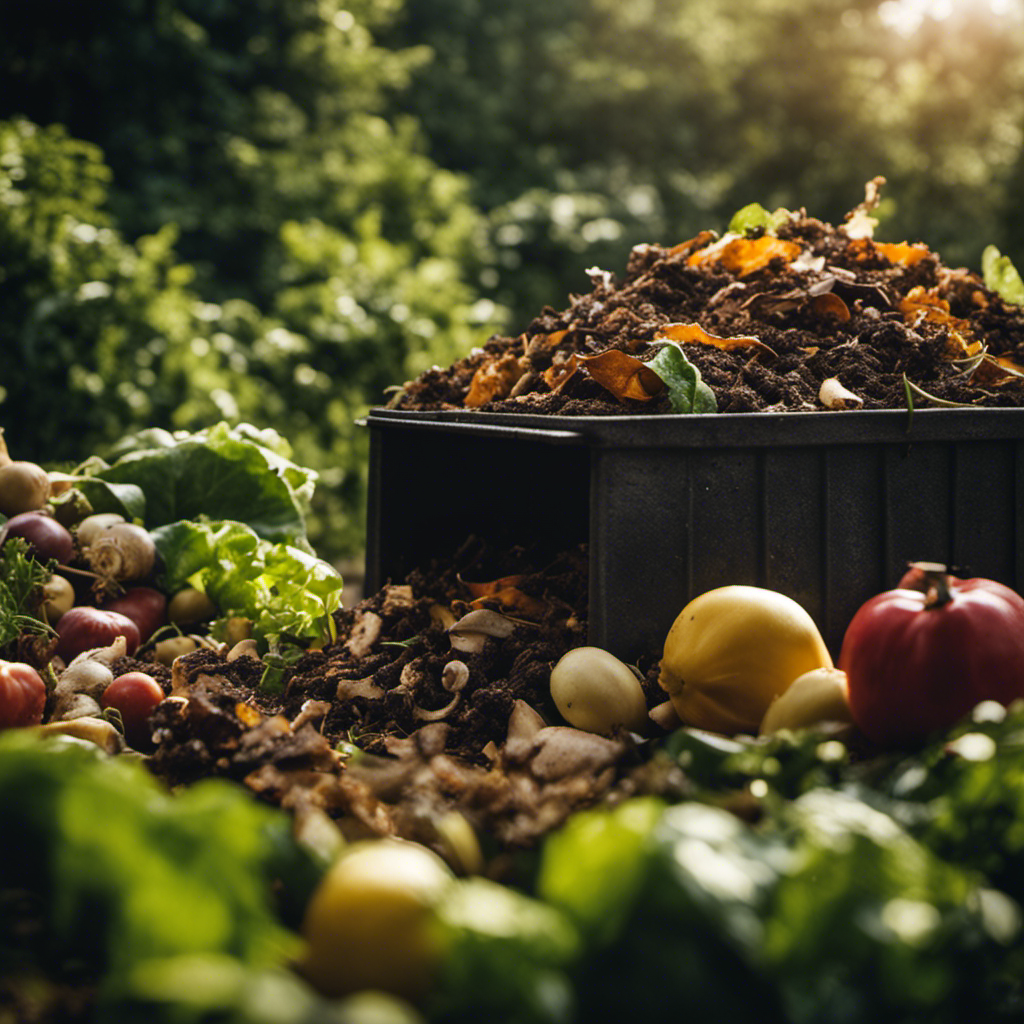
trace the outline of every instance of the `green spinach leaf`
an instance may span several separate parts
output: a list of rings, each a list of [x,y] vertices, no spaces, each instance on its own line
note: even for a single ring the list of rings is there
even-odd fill
[[[647,364],[665,383],[673,411],[677,413],[717,413],[717,401],[713,391],[703,382],[698,368],[687,359],[680,345],[673,341],[666,341],[654,357]]]

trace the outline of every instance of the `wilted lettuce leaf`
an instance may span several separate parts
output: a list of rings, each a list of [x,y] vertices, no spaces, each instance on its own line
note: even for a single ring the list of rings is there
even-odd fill
[[[112,485],[135,485],[145,497],[145,525],[149,528],[203,516],[216,520],[228,519],[246,522],[260,537],[307,547],[304,518],[317,474],[294,464],[271,449],[222,423],[206,431],[174,440],[174,444],[129,451],[111,465],[92,470],[90,475]]]
[[[657,374],[665,384],[673,411],[677,413],[712,413],[717,411],[717,402],[713,391],[702,381],[699,369],[688,360],[679,344],[667,340],[646,366]]]
[[[1024,282],[1008,256],[1002,255],[997,247],[990,245],[984,249],[982,256],[982,266],[984,282],[988,288],[998,293],[1008,302],[1024,306]]]
[[[150,531],[165,567],[164,587],[170,594],[190,583],[205,591],[221,613],[220,623],[228,616],[241,616],[252,620],[254,638],[265,643],[285,635],[299,639],[316,639],[330,630],[330,613],[340,606],[342,579],[329,564],[292,545],[270,543],[241,522],[180,521]]]
[[[784,208],[777,208],[774,212],[770,212],[758,203],[754,202],[743,207],[734,214],[728,227],[728,232],[742,234],[761,228],[770,233],[774,232],[783,224],[792,218],[792,212]]]

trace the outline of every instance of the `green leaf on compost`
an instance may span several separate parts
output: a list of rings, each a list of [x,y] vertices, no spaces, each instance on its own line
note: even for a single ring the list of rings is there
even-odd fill
[[[729,233],[746,234],[762,228],[769,233],[774,233],[782,225],[792,218],[792,212],[782,207],[770,212],[758,203],[754,202],[743,207],[734,214],[727,229]]]
[[[982,256],[982,267],[984,282],[987,287],[996,292],[1008,302],[1019,305],[1024,305],[1024,281],[1008,256],[1002,255],[997,247],[990,245],[984,249]]]
[[[666,385],[671,406],[675,413],[717,413],[717,402],[713,391],[702,380],[698,368],[688,360],[679,344],[669,341],[664,344],[653,358],[646,365],[657,374]]]

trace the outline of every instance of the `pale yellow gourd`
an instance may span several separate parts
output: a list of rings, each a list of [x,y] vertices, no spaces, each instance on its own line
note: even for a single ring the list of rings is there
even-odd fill
[[[433,911],[455,878],[442,860],[429,850],[413,842],[390,838],[357,842],[347,849],[327,872],[310,900],[301,931],[308,947],[299,969],[321,993],[336,999],[367,988],[383,991],[414,1000],[427,993],[442,954],[434,926]]]
[[[794,730],[817,726],[825,722],[848,723],[852,721],[848,703],[846,672],[836,668],[823,667],[803,674],[793,681],[787,689],[770,704],[759,729],[762,735],[770,735],[785,729]]]
[[[768,707],[797,677],[820,667],[832,667],[832,658],[810,614],[794,600],[773,590],[732,584],[704,593],[689,603],[677,617],[666,638],[659,680],[685,725],[727,734],[757,733]]]

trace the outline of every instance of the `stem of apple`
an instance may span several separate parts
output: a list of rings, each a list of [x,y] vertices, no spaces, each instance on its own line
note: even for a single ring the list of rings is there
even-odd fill
[[[924,607],[928,609],[940,608],[952,601],[952,594],[949,584],[949,577],[943,565],[942,571],[930,570],[926,572],[926,579],[929,584]]]

